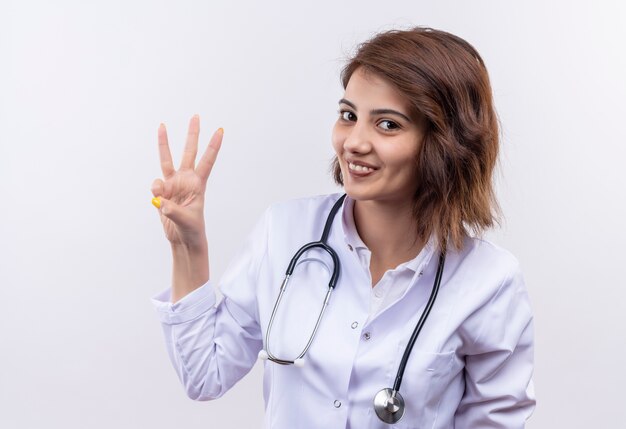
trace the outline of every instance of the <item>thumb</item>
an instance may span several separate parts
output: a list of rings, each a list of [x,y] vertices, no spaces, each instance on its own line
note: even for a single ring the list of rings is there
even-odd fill
[[[152,203],[159,211],[163,215],[169,219],[176,224],[182,226],[188,225],[190,220],[184,210],[176,203],[161,196],[152,199]]]

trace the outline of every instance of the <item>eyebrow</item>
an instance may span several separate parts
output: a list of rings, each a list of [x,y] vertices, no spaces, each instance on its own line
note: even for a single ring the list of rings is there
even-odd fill
[[[407,116],[402,113],[392,109],[375,109],[370,111],[370,114],[374,115],[381,114],[393,114],[401,117],[407,121],[407,122],[411,122],[411,121]],[[343,103],[346,104],[356,110],[358,110],[355,104],[346,99],[343,98],[339,100],[339,104]]]

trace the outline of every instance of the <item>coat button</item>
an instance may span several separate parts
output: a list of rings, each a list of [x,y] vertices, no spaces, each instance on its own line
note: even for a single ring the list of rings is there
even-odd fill
[[[369,340],[371,337],[371,336],[370,332],[365,332],[363,336],[365,340]]]
[[[356,329],[358,326],[358,321],[357,323],[356,321],[352,323],[351,326],[352,329]]]
[[[341,402],[339,400],[335,400],[334,403],[335,408],[337,408],[341,407]]]

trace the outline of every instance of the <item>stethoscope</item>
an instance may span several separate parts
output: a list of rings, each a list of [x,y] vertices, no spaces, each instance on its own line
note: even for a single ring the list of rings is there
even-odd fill
[[[301,368],[304,364],[304,357],[311,345],[316,334],[322,318],[328,304],[331,294],[335,287],[340,271],[340,261],[335,251],[326,243],[334,217],[344,201],[346,194],[344,194],[333,206],[329,214],[320,240],[306,244],[299,249],[290,261],[271,315],[265,338],[265,349],[259,352],[259,359],[269,360],[282,365],[294,365]],[[329,254],[333,261],[333,271],[328,285],[328,289],[320,312],[308,341],[300,354],[293,360],[279,358],[272,354],[269,341],[274,320],[281,301],[285,292],[288,282],[299,259],[304,253],[313,248],[321,248]],[[439,258],[438,267],[431,293],[424,310],[421,315],[405,350],[398,369],[393,387],[380,390],[374,397],[374,410],[381,421],[390,424],[398,422],[404,414],[405,408],[405,402],[399,391],[403,376],[411,351],[435,301],[440,285],[445,262],[445,251],[441,251]]]

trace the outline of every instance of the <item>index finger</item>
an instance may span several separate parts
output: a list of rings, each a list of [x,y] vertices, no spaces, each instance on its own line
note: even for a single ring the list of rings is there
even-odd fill
[[[158,141],[160,162],[162,171],[165,179],[167,178],[175,173],[175,168],[174,170],[171,154],[169,147],[168,142],[167,132],[164,124],[161,123],[158,130]]]
[[[199,162],[196,167],[196,172],[201,178],[203,182],[206,182],[214,164],[218,153],[221,146],[223,135],[223,129],[219,128],[213,135],[210,141],[208,146]]]

